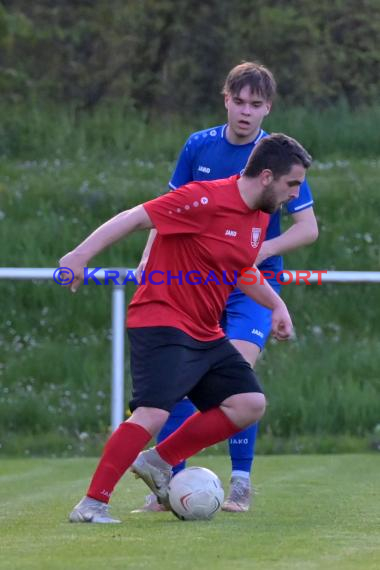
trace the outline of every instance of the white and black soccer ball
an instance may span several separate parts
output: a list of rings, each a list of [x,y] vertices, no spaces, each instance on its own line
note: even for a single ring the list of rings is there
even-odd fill
[[[176,474],[171,480],[169,486],[169,500],[173,512],[180,520],[210,520],[221,508],[224,498],[224,491],[220,480],[217,475],[207,468],[197,467],[191,467],[183,470]]]

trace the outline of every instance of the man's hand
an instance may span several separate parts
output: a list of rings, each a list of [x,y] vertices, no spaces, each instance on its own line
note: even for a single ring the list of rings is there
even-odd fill
[[[79,254],[74,251],[70,252],[60,259],[59,264],[60,267],[70,269],[73,273],[74,277],[71,283],[65,286],[70,288],[71,292],[75,293],[80,286],[84,278],[84,269],[87,265],[87,261]]]
[[[292,321],[286,306],[282,300],[272,311],[272,334],[277,340],[281,341],[285,340],[289,340],[294,334]]]

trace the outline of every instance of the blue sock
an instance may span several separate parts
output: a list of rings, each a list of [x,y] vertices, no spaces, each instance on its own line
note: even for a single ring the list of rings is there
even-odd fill
[[[187,397],[176,404],[171,413],[168,419],[160,431],[157,437],[157,443],[159,443],[165,439],[175,431],[192,415],[196,412],[196,408]],[[184,469],[186,465],[185,461],[184,461],[177,465],[172,468],[173,475]]]
[[[257,423],[234,435],[234,436],[229,439],[229,448],[232,465],[232,471],[240,471],[250,474],[254,458],[256,437],[258,430],[258,423]]]

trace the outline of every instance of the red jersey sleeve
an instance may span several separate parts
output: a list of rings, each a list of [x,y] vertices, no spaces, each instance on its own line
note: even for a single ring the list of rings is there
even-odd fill
[[[154,226],[160,235],[201,233],[206,229],[214,214],[216,206],[212,194],[208,188],[202,184],[194,182],[181,187],[174,191],[166,194],[143,204],[143,206],[150,218]]]

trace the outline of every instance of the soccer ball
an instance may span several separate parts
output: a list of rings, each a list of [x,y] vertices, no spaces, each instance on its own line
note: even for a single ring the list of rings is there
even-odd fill
[[[190,467],[181,471],[172,478],[169,485],[169,501],[173,512],[180,520],[210,520],[221,508],[224,498],[224,491],[220,480],[217,475],[208,469],[200,467]]]

